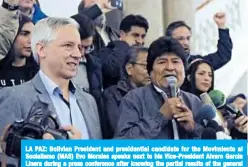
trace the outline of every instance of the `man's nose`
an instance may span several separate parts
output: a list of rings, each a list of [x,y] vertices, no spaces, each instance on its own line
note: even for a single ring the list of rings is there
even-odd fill
[[[76,58],[81,58],[82,56],[82,50],[80,48],[76,47],[75,48],[73,52],[72,56]],[[84,55],[84,50],[83,53]]]
[[[143,37],[137,37],[135,41],[136,41],[136,44],[142,45],[144,42],[142,38]]]
[[[175,68],[174,64],[172,62],[168,62],[165,66],[166,70],[169,71],[173,71]]]

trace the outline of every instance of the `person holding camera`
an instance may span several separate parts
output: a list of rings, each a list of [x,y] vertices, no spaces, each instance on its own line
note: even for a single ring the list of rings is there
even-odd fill
[[[98,139],[102,138],[98,113],[95,101],[91,95],[85,92],[72,83],[71,79],[77,74],[77,70],[83,49],[81,45],[80,35],[78,31],[80,25],[70,18],[65,18],[49,17],[38,22],[35,26],[31,39],[31,45],[34,58],[36,62],[40,65],[40,69],[36,76],[29,82],[25,83],[20,86],[16,86],[9,88],[5,88],[0,91],[0,114],[1,118],[0,125],[0,135],[5,126],[12,123],[16,120],[25,120],[29,117],[31,109],[36,102],[47,104],[49,110],[51,115],[58,123],[62,127],[66,126],[66,131],[71,131],[72,135],[75,127],[77,128],[81,134],[81,139]],[[79,137],[71,137],[75,139]]]

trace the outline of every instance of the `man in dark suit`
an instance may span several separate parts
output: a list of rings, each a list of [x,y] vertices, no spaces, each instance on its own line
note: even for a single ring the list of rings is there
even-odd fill
[[[40,70],[36,76],[30,81],[20,86],[2,89],[0,93],[0,134],[2,134],[3,128],[8,124],[12,124],[17,119],[26,119],[33,104],[38,101],[48,104],[48,107],[53,116],[57,119],[58,123],[68,131],[70,131],[73,136],[74,129],[78,129],[80,131],[82,139],[101,139],[101,133],[99,119],[96,104],[92,96],[86,93],[74,85],[70,80],[72,78],[76,75],[79,62],[82,50],[80,36],[78,31],[79,25],[74,20],[67,18],[55,18],[51,17],[38,22],[35,26],[31,42],[33,54],[35,59],[40,66]]]

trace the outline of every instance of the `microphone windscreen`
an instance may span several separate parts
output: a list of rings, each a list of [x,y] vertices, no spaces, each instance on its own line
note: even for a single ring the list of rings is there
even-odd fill
[[[169,76],[167,77],[166,78],[166,79],[169,85],[174,84],[178,83],[177,82],[177,78],[174,76]]]
[[[200,96],[200,98],[203,103],[204,104],[208,104],[214,107],[215,107],[215,106],[208,93],[204,92],[206,93],[202,93]]]
[[[166,79],[170,88],[170,97],[177,97],[177,78],[174,76],[170,76],[166,77]]]
[[[209,92],[209,95],[216,108],[218,109],[224,106],[226,102],[226,98],[225,96],[221,91],[217,90],[213,90]]]
[[[207,125],[207,127],[213,128],[216,132],[223,131],[224,131],[224,129],[221,125],[220,127],[219,125],[216,121],[212,120],[210,120]]]
[[[213,119],[214,117],[215,119],[216,113],[216,112],[214,108],[212,108],[214,107],[208,104],[204,104],[204,106],[203,104],[199,111],[198,118],[198,120],[206,120],[208,121]]]
[[[202,139],[217,139],[216,132],[213,128],[205,128],[201,136]]]

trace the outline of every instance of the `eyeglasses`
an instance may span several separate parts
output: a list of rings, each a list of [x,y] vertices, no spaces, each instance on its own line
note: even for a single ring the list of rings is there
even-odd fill
[[[139,65],[143,67],[145,69],[147,69],[147,65],[142,63],[140,63],[132,62],[131,64],[135,65]]]
[[[88,54],[92,52],[93,50],[94,52],[94,45],[89,45],[91,46],[81,46],[84,48],[85,52],[85,54]]]

